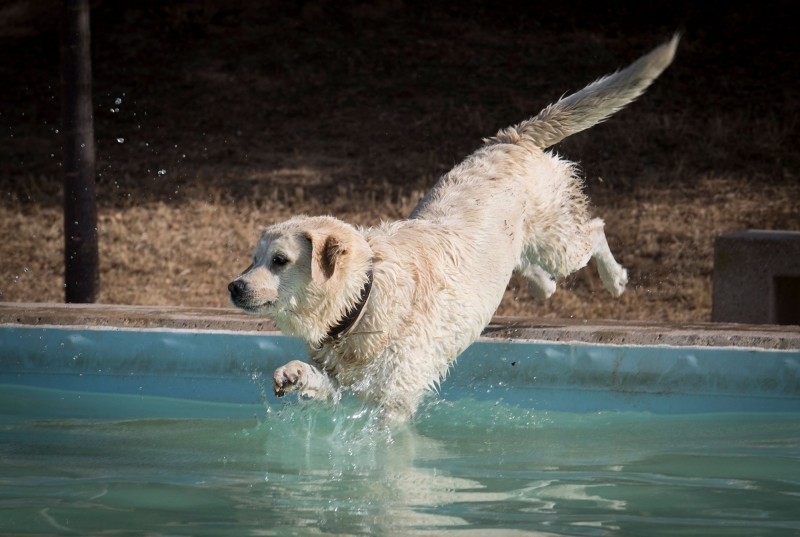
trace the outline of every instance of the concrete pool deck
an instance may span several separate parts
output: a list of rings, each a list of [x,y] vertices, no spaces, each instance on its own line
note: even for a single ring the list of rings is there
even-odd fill
[[[736,347],[783,350],[800,350],[800,326],[727,324],[723,323],[686,323],[580,320],[552,320],[524,318],[495,317],[490,325],[484,330],[483,337],[489,339],[506,339],[585,344],[712,347]],[[248,316],[232,308],[199,308],[88,304],[25,303],[0,302],[0,325],[21,326],[77,326],[95,328],[194,330],[205,331],[278,332],[276,328],[268,318]]]

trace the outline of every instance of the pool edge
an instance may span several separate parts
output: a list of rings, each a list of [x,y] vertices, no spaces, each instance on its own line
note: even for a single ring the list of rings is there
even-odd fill
[[[495,317],[483,333],[482,339],[519,340],[567,343],[614,345],[695,347],[730,347],[784,350],[800,350],[800,326],[727,324],[719,323],[685,323],[591,320],[556,320],[506,317]],[[163,329],[205,331],[223,331],[261,333],[278,333],[277,329],[268,318],[248,316],[232,308],[206,308],[95,304],[22,303],[0,302],[0,325],[23,326],[65,326],[114,329]]]

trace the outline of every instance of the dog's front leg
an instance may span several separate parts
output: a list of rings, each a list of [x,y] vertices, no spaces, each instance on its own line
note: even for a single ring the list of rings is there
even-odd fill
[[[289,393],[296,391],[303,397],[321,399],[329,399],[334,397],[335,389],[330,377],[324,372],[309,364],[298,360],[294,360],[275,370],[273,377],[273,388],[276,396],[281,397]]]

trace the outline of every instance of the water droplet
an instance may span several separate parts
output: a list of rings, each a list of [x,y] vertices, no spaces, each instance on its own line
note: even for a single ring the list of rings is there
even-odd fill
[[[116,140],[117,142],[121,144],[125,142],[124,138],[120,137],[119,136]]]

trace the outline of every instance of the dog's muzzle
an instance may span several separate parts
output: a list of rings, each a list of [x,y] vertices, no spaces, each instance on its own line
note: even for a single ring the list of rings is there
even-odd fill
[[[238,304],[241,300],[247,293],[247,284],[243,280],[237,279],[228,284],[228,290],[230,294],[231,299],[234,304]]]
[[[275,303],[276,296],[266,297],[261,293],[256,292],[247,282],[241,279],[237,279],[228,284],[228,289],[231,301],[235,306],[247,312],[256,314],[263,313]]]

